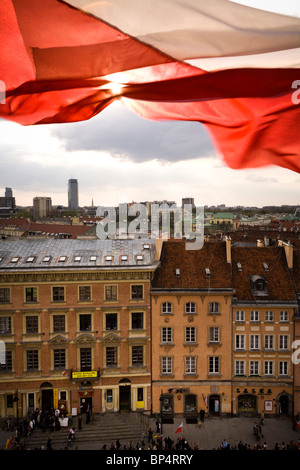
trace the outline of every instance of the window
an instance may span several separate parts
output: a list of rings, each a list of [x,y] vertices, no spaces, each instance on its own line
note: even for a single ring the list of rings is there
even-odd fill
[[[141,402],[144,401],[144,397],[143,388],[142,389],[141,387],[137,389],[137,401]]]
[[[186,327],[185,330],[185,342],[188,343],[194,343],[196,340],[196,328],[194,327]]]
[[[117,285],[109,285],[109,286],[105,286],[105,300],[108,301],[116,301],[118,297]]]
[[[235,375],[245,375],[245,362],[243,361],[237,360],[235,364]]]
[[[105,315],[106,325],[106,330],[117,330],[118,326],[118,317],[117,313],[109,313]]]
[[[144,361],[143,358],[143,346],[132,346],[132,366],[143,366]]]
[[[37,302],[37,287],[26,287],[25,290],[25,302]]]
[[[236,321],[239,322],[244,322],[245,320],[245,311],[236,311]]]
[[[162,374],[172,374],[172,357],[162,357]]]
[[[209,342],[212,343],[219,343],[219,327],[210,327],[209,330]]]
[[[259,322],[259,311],[251,311],[250,317],[250,321],[253,322]]]
[[[90,371],[91,369],[91,349],[89,348],[81,348],[80,351],[80,370],[83,371]]]
[[[265,278],[261,275],[252,275],[249,277],[251,289],[252,294],[258,296],[267,296],[268,294],[267,284]]]
[[[53,287],[52,290],[52,296],[53,302],[61,302],[65,300],[65,288],[63,287]]]
[[[209,305],[209,313],[212,314],[218,314],[220,313],[219,308],[219,303],[217,302],[210,302]]]
[[[38,350],[28,350],[27,353],[27,370],[30,371],[37,371],[39,367],[38,352]]]
[[[170,327],[163,327],[162,330],[162,343],[172,343],[172,328]]]
[[[92,327],[92,319],[91,314],[80,314],[79,317],[79,325],[80,331],[91,331]]]
[[[218,374],[220,372],[219,363],[219,357],[209,357],[209,374]]]
[[[235,349],[238,350],[244,350],[245,348],[245,335],[241,335],[239,334],[235,336]]]
[[[282,375],[288,375],[289,363],[286,361],[280,361],[279,364],[279,374]]]
[[[11,317],[7,316],[9,317],[0,317],[0,334],[11,334]]]
[[[288,322],[289,320],[289,312],[287,311],[281,311],[280,314],[280,322]]]
[[[143,329],[143,312],[132,312],[131,318],[132,324],[132,329]]]
[[[282,350],[288,350],[288,346],[289,340],[288,342],[289,338],[288,335],[280,335],[279,338],[279,349]]]
[[[188,302],[187,304],[186,302],[185,309],[185,313],[187,314],[191,314],[196,313],[196,304],[192,302]]]
[[[186,357],[185,360],[185,373],[188,374],[195,374],[196,372],[196,357]]]
[[[274,336],[272,335],[265,335],[265,350],[274,350]]]
[[[12,351],[10,351],[6,350],[5,357],[5,363],[3,362],[2,364],[0,361],[0,371],[12,371]],[[1,356],[1,360],[3,360],[2,354]]]
[[[89,286],[79,286],[79,301],[90,301],[91,299],[91,287]]]
[[[273,361],[265,361],[264,366],[264,375],[273,375],[274,373],[274,365]]]
[[[273,322],[274,320],[274,312],[272,311],[266,311],[265,314],[265,322]]]
[[[53,318],[53,332],[64,332],[65,330],[65,315],[54,315]]]
[[[106,347],[106,367],[117,367],[117,347]]]
[[[0,303],[10,303],[10,288],[0,288]]]
[[[259,375],[259,362],[257,361],[250,361],[250,375]]]
[[[54,363],[54,370],[64,370],[66,366],[65,353],[65,349],[56,349],[53,351]]]
[[[162,304],[161,309],[161,313],[165,314],[168,313],[172,313],[172,304],[169,302],[165,302],[163,303]]]
[[[134,300],[139,300],[143,299],[143,285],[132,285],[131,288],[131,299]]]
[[[38,333],[38,316],[26,316],[26,332],[27,334]]]
[[[250,349],[253,350],[258,350],[260,347],[260,339],[259,335],[250,335]]]

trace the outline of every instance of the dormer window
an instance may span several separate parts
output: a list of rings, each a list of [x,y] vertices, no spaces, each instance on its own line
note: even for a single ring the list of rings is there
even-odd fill
[[[253,295],[260,296],[267,296],[268,294],[267,284],[265,279],[264,276],[260,275],[251,275],[249,281],[250,279],[251,292]]]

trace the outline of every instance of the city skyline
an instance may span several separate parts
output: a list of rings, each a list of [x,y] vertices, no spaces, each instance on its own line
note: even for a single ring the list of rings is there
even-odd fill
[[[278,167],[267,167],[243,170],[233,170],[224,165],[213,146],[207,132],[201,124],[194,122],[156,122],[144,120],[126,110],[120,102],[116,102],[91,120],[72,124],[57,124],[24,127],[4,120],[0,121],[1,138],[0,191],[3,195],[6,187],[12,187],[17,205],[24,206],[31,205],[34,196],[51,197],[53,205],[68,205],[67,182],[71,177],[80,181],[80,206],[97,205],[116,205],[125,201],[162,200],[166,199],[180,201],[182,197],[192,195],[198,205],[213,205],[224,204],[228,206],[240,205],[261,207],[267,205],[298,205],[300,201],[299,192],[300,174]],[[297,1],[278,2],[274,1],[241,0],[240,3],[296,16],[300,16],[300,7]]]

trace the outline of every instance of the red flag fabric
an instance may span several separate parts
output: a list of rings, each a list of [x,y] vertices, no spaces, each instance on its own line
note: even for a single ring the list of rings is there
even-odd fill
[[[147,3],[136,0],[111,0],[91,2],[87,0],[2,0],[0,36],[1,40],[0,59],[1,90],[5,87],[5,100],[0,100],[0,117],[26,125],[72,122],[90,119],[118,98],[130,109],[147,119],[199,121],[206,127],[218,152],[226,164],[232,168],[258,167],[272,164],[300,172],[300,135],[298,130],[300,114],[300,95],[297,91],[297,84],[300,79],[299,63],[300,41],[300,19],[254,9],[225,0],[212,0],[206,3],[195,0],[153,0]]]
[[[183,428],[183,421],[179,426],[175,432],[175,434],[178,433],[182,432]]]

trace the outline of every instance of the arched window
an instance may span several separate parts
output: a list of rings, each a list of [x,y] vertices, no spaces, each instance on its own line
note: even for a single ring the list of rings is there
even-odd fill
[[[186,302],[185,309],[185,313],[189,314],[196,313],[196,304],[193,302],[188,302],[187,304]]]

